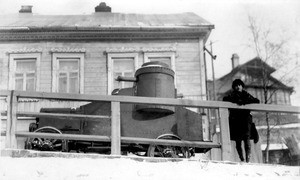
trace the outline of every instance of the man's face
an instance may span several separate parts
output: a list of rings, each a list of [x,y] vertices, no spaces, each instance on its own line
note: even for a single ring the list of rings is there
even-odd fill
[[[236,87],[235,85],[235,90],[241,92],[242,92],[243,88],[242,85],[237,85]]]

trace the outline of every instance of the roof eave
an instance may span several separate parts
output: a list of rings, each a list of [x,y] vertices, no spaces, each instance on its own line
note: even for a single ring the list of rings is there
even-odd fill
[[[197,38],[201,37],[207,39],[213,27],[211,26],[189,27],[102,27],[104,26],[96,27],[77,27],[71,26],[73,27],[13,27],[10,29],[6,27],[0,27],[0,40],[45,40],[49,39],[62,40],[90,39],[94,40],[107,39],[139,39],[164,38],[168,39],[173,38]]]
[[[159,26],[109,26],[105,25],[93,26],[78,26],[74,25],[76,26],[0,26],[0,31],[68,31],[72,30],[81,31],[95,31],[99,30],[114,31],[126,31],[130,30],[141,31],[148,31],[153,30],[157,31],[176,30],[178,31],[183,30],[200,30],[205,31],[209,30],[214,29],[214,25],[199,25],[195,26],[191,25],[179,25]]]

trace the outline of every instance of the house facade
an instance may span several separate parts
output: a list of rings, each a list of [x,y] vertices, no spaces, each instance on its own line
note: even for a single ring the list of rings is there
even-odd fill
[[[217,100],[222,101],[223,97],[227,95],[231,89],[231,86],[234,79],[241,79],[245,84],[245,89],[253,96],[259,99],[261,104],[267,102],[266,104],[274,104],[290,106],[291,105],[291,101],[290,97],[293,92],[293,87],[288,86],[272,76],[272,73],[276,71],[276,70],[258,58],[254,58],[243,64],[239,64],[239,58],[237,54],[233,54],[231,59],[232,63],[232,71],[215,81],[215,93]],[[289,160],[288,151],[283,139],[294,134],[298,137],[300,137],[300,121],[297,115],[280,113],[269,113],[270,135],[270,163],[287,164]],[[261,149],[264,153],[267,143],[267,130],[266,113],[252,112],[253,120],[257,127],[260,137]],[[265,83],[268,90],[267,97],[266,99],[263,89],[263,73],[265,73],[268,82]],[[209,95],[209,99],[213,99],[213,82],[208,82]],[[215,115],[213,112],[212,118],[214,124]]]
[[[133,76],[135,71],[145,62],[154,61],[162,61],[168,64],[176,73],[176,84],[177,92],[187,97],[198,99],[206,99],[205,71],[203,53],[203,47],[210,33],[214,26],[194,13],[170,14],[164,15],[127,14],[107,12],[96,12],[90,15],[39,15],[31,13],[22,13],[11,15],[2,15],[0,27],[1,89],[8,90],[17,90],[93,94],[110,95],[113,89],[132,86],[128,83],[118,83],[114,80],[117,75]]]
[[[118,75],[132,77],[137,69],[145,62],[154,61],[161,61],[168,64],[175,72],[175,85],[177,93],[188,99],[207,100],[204,54],[204,45],[214,27],[211,23],[193,13],[167,14],[133,14],[113,13],[105,3],[101,3],[90,15],[40,15],[32,12],[32,7],[25,6],[16,14],[1,15],[0,20],[0,90],[17,90],[62,93],[73,93],[101,95],[110,95],[115,88],[123,88],[133,86],[132,82],[120,82],[114,81]],[[41,107],[70,107],[80,105],[73,102],[47,101],[32,99],[19,99],[19,111],[39,111]],[[208,124],[206,119],[204,127],[208,128]],[[24,126],[25,130],[29,127]]]

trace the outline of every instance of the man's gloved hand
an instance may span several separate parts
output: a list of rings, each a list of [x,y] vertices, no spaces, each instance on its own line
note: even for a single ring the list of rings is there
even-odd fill
[[[244,101],[239,100],[236,104],[240,106],[242,105],[246,105],[242,102]]]

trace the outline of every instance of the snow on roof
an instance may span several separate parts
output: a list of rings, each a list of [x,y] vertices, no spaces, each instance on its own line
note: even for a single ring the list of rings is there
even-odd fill
[[[288,148],[285,144],[281,143],[282,144],[270,144],[269,146],[269,150],[275,150],[288,149]],[[261,150],[265,150],[266,148],[266,144],[261,144]]]
[[[32,14],[32,13],[0,15],[0,28],[15,27],[161,27],[197,27],[208,26],[213,28],[213,25],[201,17],[192,12],[173,14],[136,14],[114,13],[99,12],[88,15],[44,15]]]

